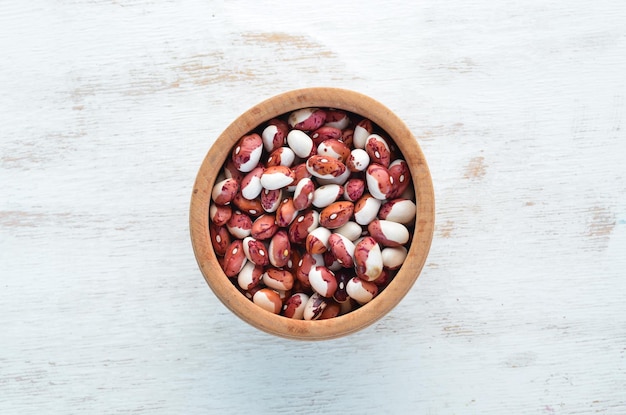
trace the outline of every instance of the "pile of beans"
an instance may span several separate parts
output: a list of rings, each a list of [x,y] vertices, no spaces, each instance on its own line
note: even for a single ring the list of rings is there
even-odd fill
[[[390,137],[370,120],[349,112],[327,108],[303,108],[270,120],[244,136],[235,145],[212,189],[209,224],[212,245],[225,274],[245,296],[263,309],[289,318],[311,320],[331,318],[347,313],[369,302],[389,284],[406,258],[416,217],[415,198],[409,168]]]

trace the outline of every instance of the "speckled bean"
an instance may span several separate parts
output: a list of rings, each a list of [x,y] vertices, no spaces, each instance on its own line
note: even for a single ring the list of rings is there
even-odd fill
[[[334,273],[324,266],[318,266],[312,267],[309,273],[309,280],[310,284],[314,291],[318,293],[324,297],[332,297],[334,293],[337,288],[337,282]]]
[[[354,260],[357,277],[358,277],[366,281],[372,281],[379,277],[382,271],[383,265],[382,255],[380,247],[376,240],[370,236],[366,236],[356,243],[355,246]]]
[[[403,224],[387,220],[374,219],[368,226],[368,232],[377,242],[383,246],[390,247],[405,245],[408,241],[410,236],[407,228]]]
[[[262,278],[263,283],[268,287],[278,290],[289,290],[293,287],[294,279],[293,275],[288,271],[283,269],[271,268],[267,268],[265,272],[263,273]]]
[[[280,230],[271,237],[268,249],[269,253],[269,261],[274,267],[281,268],[286,266],[292,255],[292,250],[290,241],[286,231],[284,230]]]
[[[385,202],[378,211],[378,219],[388,220],[399,223],[406,224],[413,222],[416,217],[416,204],[410,199],[398,198]]]
[[[236,180],[231,178],[222,180],[214,185],[213,189],[211,194],[213,202],[219,205],[228,205],[233,199],[236,195],[239,190],[239,184]]]
[[[232,215],[232,208],[229,206],[222,206],[214,203],[210,205],[209,212],[209,217],[213,224],[218,226],[222,226],[226,224]]]
[[[306,249],[308,253],[315,254],[321,254],[327,250],[329,246],[328,244],[328,240],[332,232],[326,228],[322,227],[317,227],[307,236],[305,244]]]
[[[324,297],[319,294],[320,293],[314,292],[310,297],[305,306],[303,316],[304,320],[315,320],[319,318],[324,310],[328,304],[328,300]]]
[[[332,233],[329,238],[329,242],[330,250],[333,254],[342,267],[348,268],[352,268],[354,265],[354,256],[355,246],[353,242],[346,237],[338,233]]]
[[[278,225],[276,224],[275,215],[267,214],[263,214],[256,219],[252,224],[251,231],[251,236],[259,240],[265,240],[271,238],[279,229]]]
[[[253,199],[257,198],[260,194],[263,188],[261,181],[261,177],[264,171],[265,170],[263,166],[257,166],[244,176],[241,182],[240,187],[240,191],[244,198],[249,199]]]
[[[242,137],[232,150],[232,160],[236,168],[240,171],[244,173],[250,172],[253,169],[259,164],[263,149],[263,142],[261,136],[255,133],[253,133]]]
[[[355,126],[353,134],[353,147],[360,149],[364,149],[367,139],[373,131],[373,126],[371,121],[367,119],[363,119]]]
[[[298,130],[310,131],[318,129],[325,123],[326,117],[326,113],[323,109],[317,108],[303,108],[291,112],[288,118],[288,123],[293,129]]]
[[[365,304],[372,300],[378,293],[378,286],[371,282],[365,281],[358,277],[354,277],[347,282],[346,286],[346,290],[349,296],[355,300],[360,304]]]
[[[279,119],[271,119],[265,128],[262,133],[262,141],[263,141],[265,150],[270,153],[276,149],[285,145],[286,143],[286,138],[289,131],[289,126],[286,122]]]
[[[237,275],[241,270],[247,261],[247,259],[243,250],[243,241],[239,239],[233,240],[227,248],[224,257],[224,273],[229,277],[233,277]]]
[[[277,190],[285,187],[292,183],[295,179],[294,173],[289,167],[280,165],[278,166],[273,166],[266,168],[260,178],[260,181],[263,188],[269,190]]]
[[[304,293],[295,293],[284,302],[282,313],[285,317],[298,320],[302,320],[304,317],[304,310],[308,301],[310,297]]]
[[[253,302],[261,308],[274,314],[279,314],[282,308],[282,302],[280,296],[277,291],[270,288],[262,288],[255,292],[253,296]]]
[[[252,221],[250,217],[246,214],[238,210],[235,210],[226,225],[226,226],[231,235],[238,239],[243,239],[251,234],[252,225]]]
[[[328,206],[321,211],[319,215],[319,225],[329,229],[336,229],[348,222],[352,215],[354,210],[354,204],[349,201],[337,201]]]
[[[251,262],[257,265],[265,266],[269,264],[269,257],[268,253],[267,248],[263,242],[252,237],[253,236],[249,236],[244,238],[242,242],[244,253],[247,259]]]
[[[295,161],[296,155],[290,147],[279,147],[272,152],[269,156],[265,165],[267,167],[277,166],[281,165],[282,166],[291,167]]]

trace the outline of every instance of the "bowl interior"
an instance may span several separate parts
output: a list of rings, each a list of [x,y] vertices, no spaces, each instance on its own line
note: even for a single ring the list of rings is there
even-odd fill
[[[424,156],[415,137],[403,122],[385,106],[369,97],[353,91],[335,88],[309,88],[287,92],[268,99],[246,111],[228,126],[211,147],[198,172],[192,193],[190,209],[190,230],[193,250],[200,269],[206,281],[221,302],[241,319],[261,330],[281,337],[304,340],[319,340],[340,337],[367,327],[388,313],[410,290],[422,270],[431,244],[434,227],[434,197],[431,176]],[[291,319],[265,311],[242,295],[222,271],[212,246],[209,233],[209,207],[213,185],[233,147],[240,138],[268,120],[298,109],[307,107],[323,107],[341,109],[368,118],[386,132],[396,144],[410,168],[416,198],[417,214],[414,232],[406,260],[390,284],[369,303],[349,313],[331,319],[308,321]]]

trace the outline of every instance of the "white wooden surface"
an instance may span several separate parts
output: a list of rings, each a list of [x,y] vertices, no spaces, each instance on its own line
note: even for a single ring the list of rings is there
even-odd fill
[[[178,414],[307,413],[402,414],[626,414],[626,3],[619,0],[573,1],[460,1],[318,2],[33,0],[0,3],[1,94],[0,98],[0,414]],[[366,93],[393,109],[414,131],[430,163],[437,197],[437,226],[429,260],[413,290],[395,310],[377,324],[346,338],[318,343],[290,342],[257,331],[230,314],[208,289],[195,263],[188,235],[188,205],[195,174],[213,139],[241,112],[276,93],[307,86],[338,86]]]

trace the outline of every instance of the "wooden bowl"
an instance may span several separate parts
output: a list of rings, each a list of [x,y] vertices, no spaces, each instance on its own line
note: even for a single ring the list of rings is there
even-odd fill
[[[268,99],[253,107],[234,120],[216,140],[206,156],[198,172],[192,193],[190,209],[190,232],[194,253],[200,269],[207,283],[221,302],[242,320],[263,331],[285,338],[304,340],[320,340],[341,337],[367,327],[384,316],[395,307],[413,286],[423,267],[431,244],[434,227],[434,196],[432,182],[426,160],[414,136],[404,123],[390,110],[372,98],[356,92],[334,88],[308,88],[286,92]],[[417,213],[414,233],[406,260],[390,284],[370,302],[359,308],[344,315],[330,319],[309,321],[291,319],[265,311],[245,297],[226,276],[220,266],[210,240],[209,229],[209,206],[214,183],[233,147],[240,138],[270,119],[306,107],[337,108],[368,118],[384,130],[396,144],[410,168],[416,197]]]

